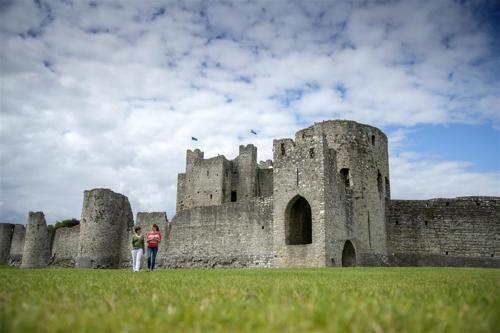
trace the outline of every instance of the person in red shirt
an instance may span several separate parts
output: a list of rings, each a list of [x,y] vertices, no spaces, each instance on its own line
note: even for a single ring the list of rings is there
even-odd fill
[[[153,223],[151,230],[151,231],[147,232],[146,235],[146,240],[148,251],[147,261],[148,265],[148,271],[153,271],[155,267],[156,256],[158,251],[158,248],[162,238],[158,225],[154,224]]]

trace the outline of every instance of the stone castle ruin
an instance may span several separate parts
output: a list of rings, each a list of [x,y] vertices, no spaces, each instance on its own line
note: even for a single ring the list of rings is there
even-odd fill
[[[138,213],[134,223],[148,230],[153,223],[158,224],[164,237],[157,259],[159,267],[170,268],[193,267],[283,267],[370,266],[467,266],[500,267],[500,197],[463,197],[452,199],[410,200],[391,200],[387,136],[377,128],[351,121],[324,121],[297,132],[294,139],[278,139],[273,142],[273,160],[257,163],[257,148],[251,144],[240,147],[238,156],[231,161],[221,155],[206,159],[200,150],[187,151],[185,172],[178,175],[176,213],[170,224],[165,212]],[[92,268],[130,266],[129,244],[134,224],[132,211],[127,197],[107,189],[93,189],[84,193],[81,223],[76,226],[48,230],[43,212],[30,213],[26,227],[20,224],[0,224],[0,261],[27,268],[53,266]]]

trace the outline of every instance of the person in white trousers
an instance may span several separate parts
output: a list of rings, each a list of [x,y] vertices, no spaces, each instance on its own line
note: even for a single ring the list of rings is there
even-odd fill
[[[135,233],[132,237],[132,251],[131,249],[132,257],[132,268],[134,272],[138,272],[140,270],[141,264],[141,259],[144,252],[145,246],[144,236],[140,234],[142,233],[141,227],[138,226],[134,228]]]

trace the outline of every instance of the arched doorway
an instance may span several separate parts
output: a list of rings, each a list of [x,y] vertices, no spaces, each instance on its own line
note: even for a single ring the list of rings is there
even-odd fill
[[[351,267],[356,266],[356,256],[354,247],[351,241],[347,240],[345,243],[344,248],[342,252],[342,267]]]
[[[300,196],[297,196],[291,200],[288,205],[285,214],[285,225],[286,245],[295,245],[312,244],[312,221],[311,208],[306,199]]]

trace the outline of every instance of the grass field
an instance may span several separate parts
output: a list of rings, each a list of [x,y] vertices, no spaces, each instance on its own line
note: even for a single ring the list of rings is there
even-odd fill
[[[56,331],[105,332],[115,331],[132,332],[201,332],[212,331],[235,332],[341,332],[345,331],[364,332],[500,332],[500,270],[455,268],[373,268],[331,269],[234,269],[212,270],[160,270],[150,273],[145,272],[133,273],[127,270],[92,270],[58,269],[23,270],[2,266],[0,270],[0,332]]]

